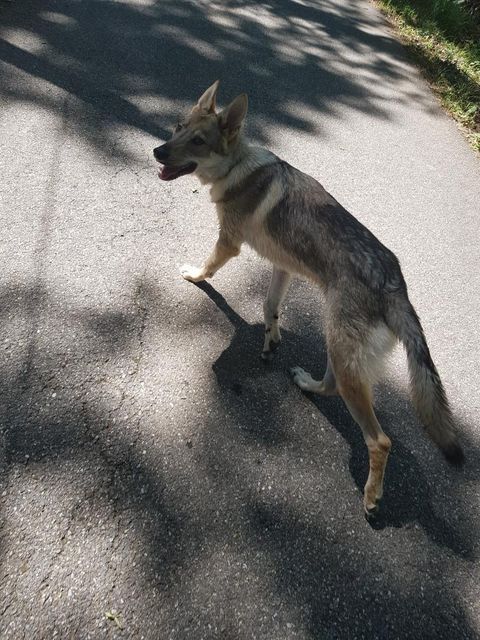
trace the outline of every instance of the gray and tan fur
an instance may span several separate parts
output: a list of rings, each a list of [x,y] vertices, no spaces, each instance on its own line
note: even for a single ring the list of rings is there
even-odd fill
[[[209,278],[232,257],[237,256],[244,241],[273,263],[272,279],[264,305],[265,337],[262,355],[267,360],[280,342],[279,313],[293,274],[306,277],[322,289],[325,302],[325,324],[328,358],[327,371],[320,382],[299,367],[292,369],[293,379],[301,389],[325,395],[339,394],[361,428],[368,448],[370,469],[364,493],[364,505],[367,516],[375,513],[382,495],[384,474],[391,443],[378,422],[372,405],[372,386],[381,375],[385,358],[398,340],[406,348],[414,405],[428,434],[451,463],[461,464],[463,457],[442,383],[431,357],[419,319],[408,298],[406,285],[397,258],[376,237],[337,202],[316,180],[296,169],[267,150],[251,146],[244,140],[241,130],[247,109],[247,98],[242,94],[220,113],[216,113],[215,100],[218,85],[217,81],[203,95],[185,122],[179,126],[170,141],[154,150],[155,157],[164,166],[158,175],[166,181],[194,171],[203,184],[209,184],[211,197],[216,206],[219,223],[219,237],[211,254],[200,268],[185,266],[180,270],[185,279],[196,282]]]

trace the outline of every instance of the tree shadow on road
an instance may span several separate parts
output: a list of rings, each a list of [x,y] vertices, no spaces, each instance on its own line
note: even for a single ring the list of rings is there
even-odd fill
[[[375,531],[362,518],[360,490],[365,479],[367,461],[361,436],[339,401],[316,402],[315,408],[290,382],[286,370],[295,361],[313,369],[326,357],[318,331],[284,331],[284,343],[274,362],[266,366],[258,357],[264,327],[247,323],[211,285],[200,285],[206,303],[195,316],[197,329],[218,324],[218,307],[234,328],[232,339],[212,366],[211,384],[187,402],[186,417],[158,398],[160,414],[140,410],[141,383],[149,379],[149,366],[142,370],[138,352],[147,350],[145,339],[160,331],[165,304],[173,321],[177,310],[152,281],[138,281],[128,308],[71,310],[55,306],[46,291],[35,297],[48,317],[71,317],[83,340],[72,340],[67,352],[47,340],[47,348],[31,347],[28,374],[5,367],[1,383],[4,478],[8,491],[3,506],[7,536],[3,571],[8,573],[5,595],[15,586],[20,599],[79,586],[71,578],[77,552],[91,580],[80,587],[88,594],[80,608],[51,605],[56,623],[45,610],[36,613],[33,628],[49,634],[65,617],[70,627],[94,628],[97,616],[123,599],[130,634],[154,639],[170,628],[172,637],[184,639],[207,630],[212,638],[244,639],[243,629],[262,628],[266,610],[280,616],[267,622],[275,638],[288,622],[300,638],[359,637],[368,629],[370,637],[412,637],[404,622],[410,619],[419,635],[443,638],[476,636],[462,600],[463,578],[459,570],[474,557],[479,531],[466,487],[478,467],[478,450],[472,445],[465,473],[447,472],[441,460],[434,459],[427,478],[425,463],[414,454],[417,426],[407,414],[408,447],[403,433],[393,434],[394,452],[388,469],[384,529]],[[18,322],[40,312],[30,304],[31,290],[10,285],[1,294],[3,321]],[[380,399],[380,415],[389,434],[397,427],[383,412],[385,406],[407,404],[389,387],[388,403]],[[196,421],[191,440],[175,437],[177,420]],[[46,510],[51,521],[51,533],[41,534]],[[120,394],[113,394],[115,376],[121,380]],[[131,379],[123,377],[133,363],[137,363]],[[64,526],[56,536],[57,519]],[[20,504],[22,520],[14,518]],[[17,559],[25,574],[18,573]]]
[[[367,628],[372,637],[408,638],[410,633],[401,621],[409,618],[417,636],[468,637],[475,634],[456,594],[448,591],[439,592],[434,584],[425,589],[415,582],[424,572],[422,554],[433,557],[427,564],[440,581],[445,574],[439,565],[475,561],[478,530],[470,509],[469,484],[477,474],[480,457],[478,446],[463,435],[468,458],[467,468],[460,472],[449,468],[436,450],[424,461],[413,452],[423,450],[423,434],[407,400],[390,385],[384,385],[377,397],[377,410],[381,423],[394,442],[387,470],[384,499],[380,516],[371,526],[359,527],[349,546],[346,537],[339,541],[339,524],[293,505],[303,502],[277,486],[282,482],[295,484],[295,474],[299,472],[299,483],[308,488],[298,461],[309,457],[316,478],[317,494],[312,500],[321,512],[323,500],[331,506],[332,491],[342,501],[339,474],[343,474],[341,444],[337,451],[341,468],[331,462],[336,453],[335,447],[325,445],[325,437],[318,434],[319,424],[297,425],[311,415],[309,411],[299,411],[298,403],[306,404],[307,397],[323,417],[322,422],[337,431],[349,446],[348,468],[358,491],[352,507],[361,519],[361,494],[368,470],[368,458],[360,430],[339,398],[321,398],[299,392],[290,394],[288,413],[283,398],[290,383],[287,368],[298,362],[316,372],[326,366],[326,350],[321,334],[312,334],[308,327],[297,335],[283,330],[283,342],[272,363],[265,364],[258,358],[263,340],[263,325],[251,325],[244,321],[210,284],[198,285],[227,317],[235,329],[234,337],[212,367],[228,405],[229,425],[211,425],[205,436],[205,452],[210,451],[216,478],[224,477],[227,483],[244,483],[249,502],[252,535],[261,549],[266,550],[276,560],[278,585],[285,597],[293,597],[296,605],[308,612],[312,637],[359,637]],[[219,463],[218,452],[210,445],[228,438],[254,440],[268,451],[287,450],[291,474],[266,474],[264,482],[274,484],[278,493],[273,499],[260,490],[256,491],[249,480],[245,462],[228,458]],[[330,485],[324,478],[333,473]],[[264,381],[275,377],[273,384]]]
[[[318,371],[326,368],[326,349],[323,337],[320,333],[305,337],[293,335],[288,331],[283,331],[284,339],[277,359],[272,363],[265,363],[259,359],[259,348],[263,343],[264,325],[251,326],[234,311],[219,292],[207,283],[197,284],[227,317],[235,328],[234,337],[213,367],[219,385],[227,393],[240,396],[238,418],[250,434],[271,445],[283,437],[291,441],[290,431],[292,424],[272,420],[278,395],[272,387],[263,391],[262,382],[268,370],[285,375],[289,384],[288,369],[298,361],[309,370]],[[445,546],[458,555],[472,559],[473,538],[468,531],[457,531],[455,525],[436,515],[431,505],[431,493],[436,490],[427,477],[428,461],[423,467],[412,451],[423,436],[422,430],[406,401],[391,385],[384,384],[376,400],[382,408],[376,412],[384,428],[394,439],[393,450],[387,468],[384,503],[381,514],[372,524],[375,528],[398,527],[418,523],[434,543]],[[362,492],[368,471],[368,456],[361,432],[340,398],[321,397],[298,391],[301,396],[307,398],[350,446],[349,472],[358,489]],[[445,465],[451,487],[455,492],[456,482],[462,479],[462,474],[448,468],[439,455],[434,463],[435,470]],[[474,443],[465,441],[472,469],[478,466],[479,452]],[[398,433],[397,418],[391,410],[400,407],[406,415],[406,433]],[[255,402],[252,395],[260,395],[262,401],[274,391],[266,406]],[[249,414],[262,413],[256,424],[246,416],[245,407]],[[251,425],[258,424],[258,431],[252,430]],[[252,382],[258,383],[260,389],[252,387]],[[459,426],[460,432],[465,434],[467,430]]]
[[[128,305],[75,309],[50,294],[41,263],[35,285],[9,284],[0,291],[2,326],[21,338],[4,344],[0,383],[3,542],[2,569],[3,618],[23,635],[29,623],[32,636],[49,638],[68,629],[75,638],[109,631],[97,622],[111,606],[123,606],[129,637],[215,638],[243,640],[256,634],[266,640],[290,636],[304,638],[413,637],[472,638],[477,634],[465,604],[465,566],[475,555],[479,529],[467,484],[476,480],[479,452],[472,442],[467,470],[456,475],[433,452],[426,463],[417,452],[425,451],[415,420],[401,394],[388,385],[380,392],[378,414],[395,442],[388,471],[382,530],[373,530],[362,520],[360,491],[365,480],[367,459],[359,431],[337,399],[310,402],[292,385],[285,370],[296,362],[317,372],[326,356],[319,332],[299,323],[284,333],[285,342],[271,366],[258,359],[264,327],[246,323],[212,287],[203,289],[231,322],[234,336],[206,376],[203,352],[189,366],[203,387],[171,400],[168,388],[179,384],[170,369],[147,396],[145,390],[164,365],[170,343],[190,323],[168,301],[162,288],[149,281],[137,282]],[[126,137],[138,131],[161,139],[169,135],[165,123],[218,77],[222,80],[225,99],[247,89],[253,102],[249,133],[267,143],[275,126],[324,135],[322,117],[344,118],[350,112],[365,112],[381,120],[391,118],[391,88],[400,102],[413,99],[409,70],[399,43],[378,30],[380,16],[349,3],[303,1],[210,3],[165,1],[150,3],[52,0],[42,3],[20,0],[0,7],[0,96],[4,105],[29,104],[65,118],[69,128],[99,155],[111,155],[131,163]],[[150,364],[145,363],[146,331],[152,337],[169,325]],[[217,323],[208,297],[195,322],[210,327]],[[405,414],[401,433],[390,406]]]
[[[6,103],[30,102],[53,112],[64,110],[64,91],[71,96],[68,106],[68,125],[100,154],[129,156],[122,138],[125,127],[141,130],[157,138],[169,137],[166,124],[173,124],[176,109],[184,111],[217,77],[223,82],[222,96],[228,99],[241,91],[248,91],[252,101],[252,114],[249,120],[250,133],[259,141],[268,142],[271,128],[280,124],[295,130],[322,133],[321,117],[327,115],[342,119],[350,111],[361,111],[382,119],[392,118],[392,87],[398,101],[411,100],[416,90],[402,84],[410,75],[401,46],[381,29],[383,18],[351,1],[339,5],[330,0],[301,2],[286,0],[275,3],[185,1],[163,0],[150,4],[120,2],[53,0],[40,4],[28,0],[1,6],[2,24],[0,31],[0,95]],[[30,82],[31,78],[41,79],[46,83]],[[414,95],[418,105],[423,97]]]

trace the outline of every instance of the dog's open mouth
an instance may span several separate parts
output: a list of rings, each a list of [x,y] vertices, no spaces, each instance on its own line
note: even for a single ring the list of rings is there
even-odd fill
[[[160,179],[166,181],[173,180],[181,176],[194,172],[198,164],[192,162],[188,164],[181,167],[170,167],[165,165],[159,170],[158,174]]]

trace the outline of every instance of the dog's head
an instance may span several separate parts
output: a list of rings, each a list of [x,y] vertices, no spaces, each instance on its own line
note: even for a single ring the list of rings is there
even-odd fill
[[[244,119],[246,115],[248,103],[246,94],[239,95],[222,112],[216,113],[216,95],[220,81],[216,81],[200,98],[188,117],[183,121],[178,123],[170,140],[164,144],[154,149],[154,155],[156,160],[163,165],[158,176],[163,180],[171,180],[198,170],[199,175],[213,175],[221,173],[222,167],[226,167],[226,161],[237,144]]]

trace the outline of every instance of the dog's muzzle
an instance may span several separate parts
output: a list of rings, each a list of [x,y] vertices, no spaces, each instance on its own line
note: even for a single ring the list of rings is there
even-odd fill
[[[165,148],[166,144],[160,146],[155,148],[153,151],[154,156],[157,161],[163,163],[167,161],[169,154],[168,149]]]
[[[153,151],[155,159],[160,163],[164,165],[159,171],[158,174],[159,178],[165,181],[173,180],[181,176],[194,172],[198,164],[191,162],[181,166],[174,166],[168,165],[169,152],[166,144],[165,144],[154,149]]]

